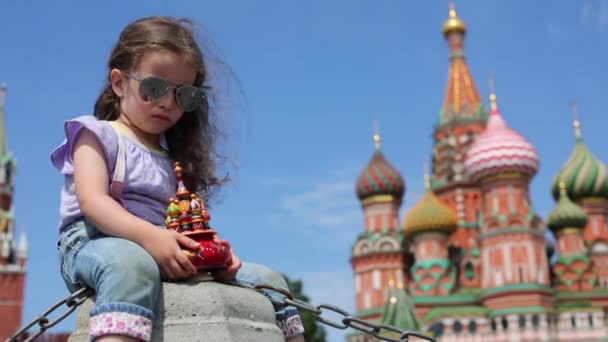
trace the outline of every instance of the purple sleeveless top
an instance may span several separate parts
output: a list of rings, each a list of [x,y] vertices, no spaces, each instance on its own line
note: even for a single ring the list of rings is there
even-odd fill
[[[127,211],[157,226],[163,226],[169,198],[174,197],[177,185],[173,169],[173,164],[166,151],[154,150],[139,143],[121,126],[112,122],[99,120],[93,116],[82,116],[65,122],[65,141],[51,153],[51,160],[53,164],[65,178],[61,192],[60,219],[59,227],[60,231],[68,225],[83,216],[80,210],[75,191],[73,157],[73,150],[80,133],[84,128],[94,133],[103,147],[110,181],[114,172],[118,151],[118,138],[122,139],[125,156],[125,176],[121,196],[122,204]]]

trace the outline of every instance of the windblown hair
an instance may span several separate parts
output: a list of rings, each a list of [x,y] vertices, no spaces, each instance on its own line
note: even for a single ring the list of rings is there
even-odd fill
[[[127,72],[131,72],[135,69],[145,53],[162,50],[167,50],[182,55],[196,70],[194,85],[202,88],[207,76],[207,71],[201,50],[196,41],[192,30],[193,24],[190,20],[167,17],[147,17],[136,21],[128,25],[121,33],[119,39],[112,52],[108,64],[109,71],[116,69]],[[209,198],[214,189],[222,183],[215,175],[215,158],[219,157],[216,151],[216,136],[220,133],[210,118],[209,93],[205,98],[202,106],[194,111],[185,113],[176,124],[165,133],[165,139],[169,150],[169,154],[173,161],[180,162],[183,169],[183,177],[187,187],[205,198]],[[113,91],[108,71],[108,77],[102,91],[95,104],[94,113],[98,119],[112,121],[117,119],[120,114],[120,97]]]

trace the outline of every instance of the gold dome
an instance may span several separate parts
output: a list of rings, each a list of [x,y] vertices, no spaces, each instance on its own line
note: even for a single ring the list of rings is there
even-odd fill
[[[430,188],[430,180],[428,175],[425,175],[426,191],[423,197],[417,205],[409,211],[405,218],[403,223],[405,235],[408,236],[423,232],[438,231],[449,234],[455,231],[457,227],[457,217],[450,207],[440,202],[433,192]]]
[[[450,5],[449,18],[444,24],[443,28],[443,32],[446,37],[451,33],[457,33],[466,34],[466,27],[464,22],[457,16],[454,4],[452,2]]]

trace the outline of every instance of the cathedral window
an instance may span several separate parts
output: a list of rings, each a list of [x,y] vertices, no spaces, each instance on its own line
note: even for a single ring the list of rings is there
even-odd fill
[[[496,332],[497,330],[497,324],[494,318],[493,320],[492,318],[491,323],[491,328],[493,332]]]
[[[592,313],[589,313],[588,316],[588,321],[589,327],[593,327],[594,326],[594,322]]]
[[[519,315],[518,320],[518,324],[521,329],[524,329],[526,325],[526,320],[525,316],[521,315]]]
[[[576,327],[576,319],[574,315],[572,315],[570,321],[571,319],[571,325],[573,328]]]
[[[539,327],[540,321],[540,319],[538,315],[536,314],[532,316],[532,326],[536,328]]]
[[[472,334],[476,333],[477,329],[477,324],[475,320],[471,320],[468,325],[468,332]]]
[[[434,337],[437,338],[442,336],[444,332],[444,327],[443,323],[439,322],[435,322],[429,329],[429,331],[432,332]]]
[[[465,265],[465,276],[470,280],[472,280],[474,278],[475,274],[473,265],[471,261],[467,261]]]
[[[462,323],[459,321],[455,321],[453,325],[453,330],[456,334],[460,334],[462,331]]]
[[[502,327],[505,332],[508,328],[508,321],[506,317],[504,316],[503,315],[501,322]]]

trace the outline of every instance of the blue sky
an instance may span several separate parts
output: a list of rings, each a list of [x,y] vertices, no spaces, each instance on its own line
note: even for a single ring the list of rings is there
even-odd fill
[[[27,231],[30,248],[24,318],[27,322],[67,293],[59,275],[55,245],[61,177],[49,163],[49,152],[61,142],[63,120],[90,113],[105,76],[107,58],[120,30],[133,19],[154,14],[192,17],[199,25],[198,35],[232,70],[232,80],[218,86],[227,101],[221,118],[227,129],[228,168],[234,181],[225,187],[211,211],[213,226],[230,241],[243,260],[261,263],[305,281],[305,289],[316,303],[332,303],[354,312],[352,272],[349,262],[351,244],[363,227],[363,217],[354,190],[355,180],[372,155],[373,118],[379,119],[385,155],[406,179],[407,191],[401,215],[421,197],[423,164],[430,159],[432,129],[442,102],[447,78],[448,52],[440,31],[448,12],[448,1],[206,1],[118,1],[90,2],[34,1],[5,1],[0,12],[1,51],[0,80],[7,82],[6,121],[9,147],[18,160],[15,203],[18,229]],[[585,142],[597,157],[608,163],[607,117],[608,73],[608,1],[461,1],[457,2],[458,13],[470,29],[465,44],[469,65],[482,96],[488,98],[487,74],[494,73],[499,104],[506,121],[529,139],[541,154],[541,169],[532,184],[532,200],[543,218],[554,207],[549,191],[551,179],[570,154],[574,142],[570,101],[578,99]],[[328,328],[332,342],[343,340],[344,332]],[[53,330],[72,330],[74,315]]]

